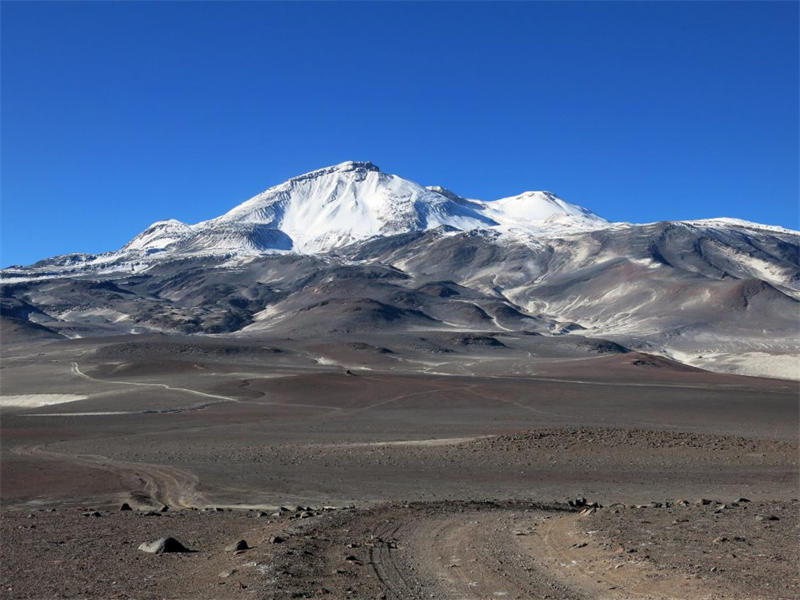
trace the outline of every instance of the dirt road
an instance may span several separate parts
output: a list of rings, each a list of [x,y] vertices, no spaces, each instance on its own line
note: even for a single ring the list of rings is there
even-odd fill
[[[121,487],[130,491],[125,493],[121,499],[136,506],[149,507],[165,505],[177,508],[201,508],[209,505],[208,499],[197,490],[199,479],[193,474],[170,466],[141,463],[130,463],[111,459],[105,456],[85,454],[75,455],[49,450],[42,446],[15,447],[12,452],[19,456],[70,463],[104,471],[119,480]]]
[[[586,532],[581,520],[592,517],[563,505],[481,502],[465,502],[388,505],[365,511],[346,512],[330,518],[297,525],[291,529],[290,551],[280,556],[275,569],[286,576],[278,578],[280,592],[268,597],[277,599],[308,596],[321,589],[335,597],[384,597],[390,600],[420,600],[432,598],[449,600],[524,599],[528,598],[625,600],[722,599],[761,598],[748,589],[730,591],[705,578],[691,577],[681,571],[665,569],[639,555],[620,555],[612,540]],[[293,556],[306,555],[308,570],[299,571]],[[765,568],[762,563],[751,568]]]

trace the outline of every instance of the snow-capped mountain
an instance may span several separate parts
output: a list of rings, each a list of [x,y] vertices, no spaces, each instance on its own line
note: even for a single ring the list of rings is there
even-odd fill
[[[267,190],[214,219],[191,225],[174,220],[158,221],[118,251],[97,255],[71,254],[0,271],[0,323],[5,340],[55,336],[80,337],[147,333],[212,334],[318,340],[335,337],[368,344],[385,335],[434,352],[460,352],[461,345],[452,346],[453,332],[504,337],[504,347],[516,349],[523,363],[546,346],[561,353],[570,338],[575,355],[587,347],[634,349],[665,355],[703,368],[800,378],[800,232],[728,218],[643,224],[613,223],[547,192],[529,192],[495,200],[466,199],[442,187],[427,187],[381,171],[369,162],[348,162],[304,174]]]
[[[308,253],[324,252],[373,237],[428,230],[443,226],[459,230],[490,229],[538,234],[603,227],[607,222],[588,210],[568,203],[548,192],[530,192],[493,201],[468,200],[440,187],[426,187],[394,175],[383,173],[370,162],[345,162],[340,164],[310,172],[268,189],[217,218],[189,226],[174,220],[156,222],[125,246],[124,250],[144,250],[252,252],[272,250]]]

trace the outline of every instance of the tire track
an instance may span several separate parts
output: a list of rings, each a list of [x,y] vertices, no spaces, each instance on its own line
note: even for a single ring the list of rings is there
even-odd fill
[[[375,542],[369,553],[371,573],[389,600],[419,600],[433,598],[448,600],[526,599],[551,597],[563,600],[642,600],[705,599],[715,597],[697,581],[690,581],[679,573],[658,572],[650,564],[626,563],[626,569],[617,571],[612,552],[591,544],[575,544],[580,536],[575,528],[578,515],[562,515],[542,509],[501,508],[488,504],[464,508],[455,503],[451,506],[441,504],[419,505],[412,509],[395,508],[378,514],[366,535]]]
[[[153,387],[217,400],[217,402],[201,405],[203,407],[222,402],[242,403],[243,401],[232,397],[198,391],[187,388],[171,386],[167,384],[158,383],[135,382],[119,380],[106,380],[93,377],[81,371],[77,362],[71,362],[71,372],[77,376],[93,382],[144,387]]]
[[[202,508],[210,505],[206,496],[198,491],[199,479],[196,475],[173,467],[144,463],[137,463],[114,460],[100,455],[82,454],[74,455],[48,450],[41,446],[18,447],[11,451],[19,456],[67,462],[111,473],[119,477],[123,486],[129,489],[132,498],[151,498],[154,502],[178,508]]]

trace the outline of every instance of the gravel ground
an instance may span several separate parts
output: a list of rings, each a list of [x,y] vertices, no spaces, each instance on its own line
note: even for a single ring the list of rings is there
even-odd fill
[[[614,506],[597,511],[581,521],[582,530],[603,541],[606,547],[614,549],[619,565],[631,561],[647,561],[661,570],[681,572],[701,580],[721,596],[755,599],[792,599],[800,597],[800,518],[800,504],[797,500],[765,502],[710,501],[705,505],[697,499],[687,505],[672,503],[668,506],[652,507]]]

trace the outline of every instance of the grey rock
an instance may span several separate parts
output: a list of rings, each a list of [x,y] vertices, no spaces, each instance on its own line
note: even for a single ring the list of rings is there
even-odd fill
[[[170,537],[164,537],[150,542],[145,542],[139,545],[138,550],[148,553],[155,554],[169,553],[190,552],[184,545],[174,538]]]
[[[225,551],[235,551],[246,550],[250,548],[245,540],[239,540],[238,542],[229,545],[225,547]]]
[[[756,521],[775,521],[780,520],[778,516],[772,515],[758,514],[754,517]]]

